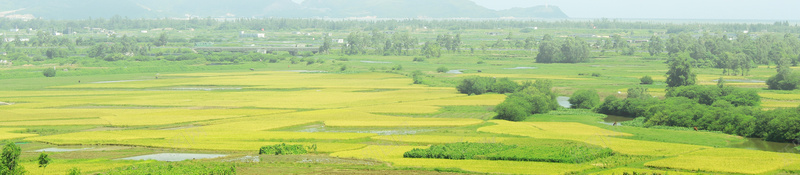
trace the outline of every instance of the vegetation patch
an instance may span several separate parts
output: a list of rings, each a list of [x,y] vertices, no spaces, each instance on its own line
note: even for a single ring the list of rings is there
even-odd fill
[[[421,158],[450,159],[463,160],[467,159],[490,160],[528,161],[547,162],[570,163],[580,163],[590,161],[599,158],[607,157],[614,154],[612,150],[594,145],[569,141],[557,140],[526,140],[531,142],[519,145],[510,145],[502,143],[471,143],[467,142],[453,143],[432,146],[426,149],[422,149],[416,148],[403,154],[404,158]]]
[[[260,148],[259,153],[259,154],[278,155],[287,155],[300,154],[304,154],[308,153],[308,151],[305,146],[301,145],[288,145],[284,143],[281,144],[269,146],[264,146]],[[316,150],[316,145],[314,145],[310,148]]]

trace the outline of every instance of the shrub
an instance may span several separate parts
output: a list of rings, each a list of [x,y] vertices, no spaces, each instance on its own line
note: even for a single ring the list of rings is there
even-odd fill
[[[788,73],[784,74],[778,74],[769,78],[766,82],[766,85],[767,83],[769,89],[776,90],[793,90],[797,88],[798,83],[800,83],[800,74],[796,73]]]
[[[474,95],[478,95],[483,94],[489,92],[490,89],[495,82],[494,78],[475,76],[471,76],[464,79],[463,79],[461,83],[456,87],[459,92],[465,94]]]
[[[503,102],[499,104],[495,107],[495,112],[499,114],[494,119],[499,119],[511,121],[524,121],[527,116],[531,115],[530,111],[525,107],[532,105],[523,99],[517,98],[508,98]]]
[[[423,82],[422,78],[424,75],[425,74],[418,70],[417,70],[413,72],[412,73],[413,84],[423,84]]]
[[[571,108],[591,109],[595,107],[600,104],[600,101],[598,93],[594,90],[580,90],[576,92],[575,92],[571,98],[570,97],[569,101],[572,105]]]
[[[80,175],[82,174],[80,169],[76,167],[72,167],[74,168],[69,169],[66,174],[69,175]]]
[[[760,104],[760,97],[755,90],[741,89],[743,88],[727,87],[720,88],[717,86],[704,86],[694,85],[692,86],[683,86],[671,89],[667,91],[666,97],[685,97],[696,101],[701,104],[708,105],[712,105],[717,101],[724,100],[735,106],[756,106]]]
[[[415,62],[424,62],[425,60],[425,58],[423,57],[414,57],[413,60]]]
[[[653,84],[653,80],[652,77],[651,77],[647,75],[645,76],[641,78],[640,77],[641,84],[647,84],[645,85]]]
[[[264,146],[260,148],[259,153],[259,154],[278,155],[286,155],[301,154],[305,154],[309,152],[305,149],[307,148],[302,145],[288,145],[284,143],[281,144],[269,146]]]
[[[591,76],[595,77],[599,77],[602,75],[599,73],[592,73]]]
[[[400,71],[403,70],[403,66],[400,64],[395,65],[397,66],[392,67],[392,70]]]
[[[435,70],[439,73],[445,73],[449,71],[449,69],[443,66],[438,68]]]
[[[46,77],[55,77],[57,72],[54,68],[47,68],[43,70],[43,75]]]
[[[509,95],[506,100],[496,107],[494,111],[499,114],[494,118],[512,121],[521,121],[531,114],[536,114],[545,113],[557,109],[559,105],[556,100],[556,94],[551,91],[552,87],[552,82],[545,80],[539,80],[535,83],[526,82],[522,87],[522,90]]]
[[[519,84],[513,81],[508,78],[500,78],[496,80],[496,81],[492,86],[490,91],[493,92],[501,94],[509,93],[513,93],[514,92],[519,88]]]

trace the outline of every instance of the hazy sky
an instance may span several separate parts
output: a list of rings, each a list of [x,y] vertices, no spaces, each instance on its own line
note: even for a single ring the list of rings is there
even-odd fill
[[[661,0],[657,1],[651,0],[473,0],[478,4],[489,8],[498,10],[516,7],[528,7],[548,4],[557,6],[569,16],[573,18],[654,18],[679,19],[741,19],[800,20],[800,0]],[[292,0],[296,2],[301,2],[304,0]]]

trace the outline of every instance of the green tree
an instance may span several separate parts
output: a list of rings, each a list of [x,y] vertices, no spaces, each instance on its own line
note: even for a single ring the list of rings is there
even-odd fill
[[[167,45],[168,41],[168,36],[166,32],[162,32],[159,37],[153,44],[154,45],[158,47],[164,46]]]
[[[577,90],[573,95],[568,101],[572,104],[571,108],[587,109],[591,109],[595,107],[600,104],[600,99],[598,94],[596,90]]]
[[[58,72],[53,68],[47,68],[42,71],[42,72],[45,77],[54,77],[56,76],[56,72]]]
[[[516,97],[511,99],[510,97],[495,107],[495,111],[497,114],[494,119],[498,119],[512,121],[520,121],[524,120],[527,116],[531,115],[526,107],[527,106],[533,106],[529,102],[521,98]]]
[[[646,99],[651,98],[651,96],[648,92],[648,88],[640,87],[635,87],[633,88],[629,88],[627,91],[627,98],[630,99]]]
[[[20,164],[20,160],[21,150],[19,146],[12,142],[9,142],[3,147],[1,160],[0,161],[1,166],[0,167],[0,174],[7,175],[5,174],[12,175],[24,174],[25,172],[24,168]]]
[[[648,51],[651,56],[653,56],[657,55],[662,52],[664,48],[664,44],[660,37],[654,35],[653,37],[652,35],[648,44]]]
[[[618,54],[619,53],[625,49],[626,49],[630,46],[629,45],[628,41],[623,38],[622,37],[621,35],[617,34],[616,34],[612,36],[613,42],[613,48],[617,50]]]
[[[329,53],[329,52],[331,48],[331,39],[327,36],[323,38],[323,44],[319,49],[319,53],[323,54],[325,53]]]
[[[456,87],[459,92],[464,94],[475,95],[480,95],[489,92],[490,89],[495,82],[495,79],[489,77],[471,76],[463,79],[461,83]]]
[[[426,58],[437,57],[441,57],[441,49],[439,45],[439,44],[434,43],[426,42],[423,47],[422,49],[422,53]]]
[[[46,168],[50,163],[51,161],[51,159],[47,153],[43,152],[39,154],[38,161],[39,167],[43,168],[43,173],[41,174],[45,174]]]
[[[491,90],[491,92],[497,93],[499,94],[512,93],[516,91],[519,87],[519,84],[513,81],[508,78],[500,78],[495,80],[497,81],[492,85]]]
[[[687,53],[682,53],[671,57],[669,61],[670,68],[666,74],[667,78],[666,82],[668,87],[676,87],[683,86],[694,85],[696,81],[696,74],[692,72],[691,68],[692,66],[690,59]]]
[[[766,82],[769,89],[778,90],[793,90],[797,88],[797,85],[800,81],[800,76],[796,74],[792,73],[792,70],[789,65],[791,65],[787,59],[782,59],[779,63],[777,67],[778,73],[774,76],[770,77]]]
[[[560,61],[560,56],[561,52],[559,49],[557,41],[555,41],[551,35],[547,34],[548,35],[545,35],[539,46],[539,52],[536,57],[536,62],[539,63],[555,63]]]

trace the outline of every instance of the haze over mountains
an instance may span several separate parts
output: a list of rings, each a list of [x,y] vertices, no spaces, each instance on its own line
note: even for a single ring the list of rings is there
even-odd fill
[[[540,6],[525,8],[516,8],[505,10],[494,10],[481,6],[470,0],[306,0],[299,4],[289,0],[149,0],[81,0],[77,1],[67,0],[0,0],[0,16],[25,15],[47,19],[69,19],[108,18],[117,15],[130,18],[153,18],[176,17],[225,17],[238,18],[261,17],[284,17],[299,18],[318,17],[341,18],[362,17],[375,18],[498,18],[504,17],[527,18],[569,18],[557,6]]]

